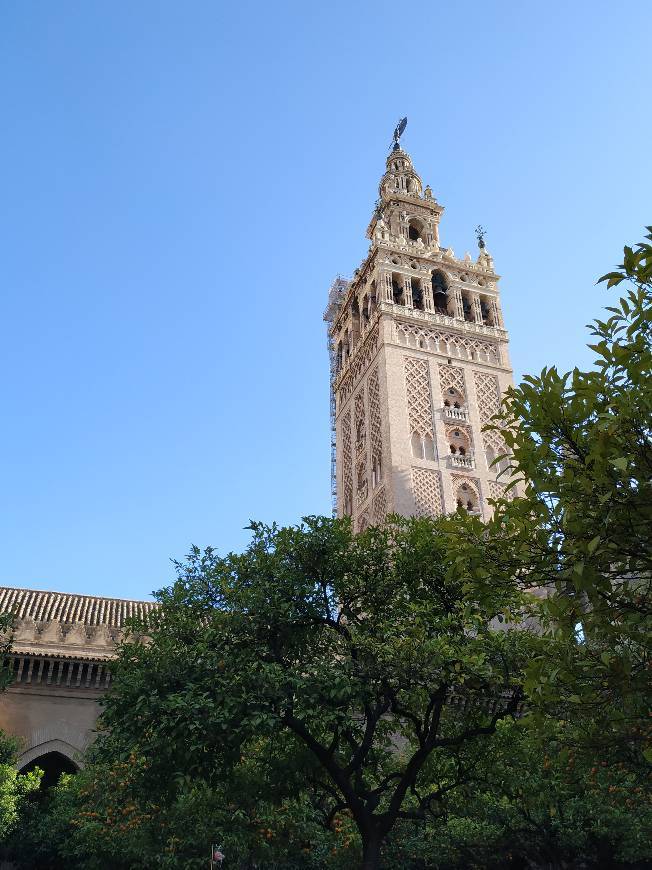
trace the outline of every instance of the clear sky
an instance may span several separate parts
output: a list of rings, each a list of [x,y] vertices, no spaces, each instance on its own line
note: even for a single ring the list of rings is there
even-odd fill
[[[610,300],[593,281],[620,259],[623,243],[636,242],[651,219],[650,2],[285,2],[21,0],[0,5],[1,194],[0,257],[2,378],[0,584],[143,598],[173,578],[169,558],[184,556],[191,542],[225,551],[244,547],[248,518],[293,522],[306,513],[329,513],[328,371],[323,313],[328,286],[336,274],[350,275],[367,250],[365,233],[394,125],[402,114],[410,118],[403,145],[445,209],[440,238],[460,256],[475,249],[474,227],[482,222],[499,272],[515,376],[554,363],[564,368],[590,363],[585,325]]]

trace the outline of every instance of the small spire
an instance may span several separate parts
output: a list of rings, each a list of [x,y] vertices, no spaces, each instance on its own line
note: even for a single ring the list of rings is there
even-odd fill
[[[486,232],[482,225],[477,225],[475,232],[478,242],[478,246],[482,252],[486,246],[484,239]]]

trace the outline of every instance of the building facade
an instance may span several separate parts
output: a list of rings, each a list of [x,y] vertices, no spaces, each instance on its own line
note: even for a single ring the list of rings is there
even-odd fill
[[[109,686],[111,677],[108,666],[122,637],[127,618],[145,618],[156,605],[152,602],[137,601],[5,587],[0,587],[0,613],[14,614],[11,649],[7,664],[13,673],[13,682],[0,697],[0,730],[21,737],[22,743],[18,767],[26,771],[37,764],[54,780],[60,771],[71,772],[82,765],[85,751],[95,737],[96,722],[101,709],[99,700]]]
[[[412,160],[396,140],[379,185],[379,198],[366,234],[370,241],[368,254],[349,282],[340,278],[332,286],[325,318],[328,322],[332,368],[332,408],[334,423],[334,467],[337,516],[350,515],[356,532],[381,521],[388,513],[435,516],[462,508],[485,519],[491,509],[489,500],[504,496],[508,463],[502,433],[482,429],[499,408],[502,394],[513,382],[494,262],[479,235],[479,254],[474,261],[468,253],[462,260],[440,242],[440,221],[444,210],[413,168]]]

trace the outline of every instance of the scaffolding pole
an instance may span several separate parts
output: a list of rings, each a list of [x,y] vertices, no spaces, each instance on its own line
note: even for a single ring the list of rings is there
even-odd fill
[[[331,334],[331,328],[338,312],[342,300],[350,282],[338,275],[331,285],[328,295],[328,301],[323,318],[327,325],[327,348],[329,356],[330,372],[330,431],[331,443],[330,447],[331,453],[331,506],[333,518],[337,516],[337,478],[336,455],[336,401],[334,385],[337,374],[337,353]]]

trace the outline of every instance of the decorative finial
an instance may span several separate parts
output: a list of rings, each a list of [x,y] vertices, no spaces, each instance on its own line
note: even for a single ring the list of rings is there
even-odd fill
[[[478,247],[482,250],[484,250],[486,246],[484,239],[486,232],[481,224],[476,227],[475,233],[478,241]]]
[[[398,123],[394,131],[392,144],[391,148],[392,152],[400,149],[400,138],[405,130],[407,123],[407,117],[403,117]]]

